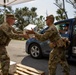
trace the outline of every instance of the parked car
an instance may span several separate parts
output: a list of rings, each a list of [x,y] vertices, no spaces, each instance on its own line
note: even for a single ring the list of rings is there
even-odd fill
[[[75,41],[76,37],[76,18],[71,18],[73,19],[68,19],[60,21],[54,23],[57,28],[59,32],[62,37],[67,37],[71,42],[70,46],[67,48],[66,53],[68,57],[68,58],[75,57],[76,57],[76,39]],[[52,50],[49,46],[49,42],[51,41],[47,40],[43,42],[40,41],[34,38],[31,38],[27,40],[26,43],[26,47],[25,51],[29,54],[34,58],[41,58],[43,56],[49,56],[50,51]],[[49,28],[47,27],[41,31],[39,32],[42,34]]]

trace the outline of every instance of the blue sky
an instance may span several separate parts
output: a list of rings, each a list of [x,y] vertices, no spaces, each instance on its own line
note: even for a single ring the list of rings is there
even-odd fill
[[[46,10],[48,15],[53,14],[54,16],[58,15],[56,13],[56,11],[58,8],[54,3],[55,0],[35,0],[30,2],[29,2],[16,5],[12,6],[13,9],[17,8],[21,8],[26,6],[27,7],[30,9],[30,8],[35,7],[37,8],[37,11],[36,11],[38,15],[38,16],[43,15],[45,18],[46,16]],[[74,17],[74,13],[75,9],[72,8],[74,7],[70,4],[65,2],[65,5],[67,13],[69,17],[69,18],[73,18]]]

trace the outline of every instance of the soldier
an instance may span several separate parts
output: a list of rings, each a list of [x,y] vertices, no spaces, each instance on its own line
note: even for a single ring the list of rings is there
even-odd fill
[[[15,30],[12,26],[16,19],[14,15],[10,14],[9,14],[7,15],[6,16],[6,22],[3,23],[0,27],[0,67],[2,71],[2,75],[8,75],[9,71],[10,63],[10,59],[6,50],[6,45],[7,47],[12,37],[15,36],[29,38],[29,36],[27,35],[21,34],[23,33],[20,34],[16,31]]]
[[[46,24],[47,24],[49,28],[46,30],[44,34],[40,34],[36,32],[33,30],[28,30],[27,33],[30,34],[35,34],[36,39],[41,40],[39,41],[44,41],[49,39],[50,41],[49,45],[51,45],[49,46],[53,48],[51,52],[50,51],[49,62],[49,75],[56,75],[56,71],[57,65],[58,64],[60,63],[63,68],[64,75],[69,75],[69,67],[65,56],[65,52],[64,52],[67,45],[66,43],[68,43],[69,45],[69,43],[68,39],[64,38],[62,38],[56,28],[53,23],[54,23],[54,16],[52,15],[50,15],[46,17]]]

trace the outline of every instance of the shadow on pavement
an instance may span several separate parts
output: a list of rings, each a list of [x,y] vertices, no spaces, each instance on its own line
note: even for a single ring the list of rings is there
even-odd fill
[[[34,68],[45,72],[45,75],[48,75],[48,58],[43,59],[45,58],[41,59],[35,59],[29,56],[25,57],[24,58],[21,62],[21,64]]]
[[[26,56],[26,58],[25,56],[21,62],[21,64],[34,68],[45,72],[45,75],[48,75],[48,58],[36,59],[35,59],[30,56]],[[76,66],[76,62],[71,60],[68,61],[68,62],[70,66],[70,75],[75,75]],[[63,71],[62,73],[63,67],[62,69],[61,65],[58,64],[57,70],[56,71],[56,75],[63,75]]]

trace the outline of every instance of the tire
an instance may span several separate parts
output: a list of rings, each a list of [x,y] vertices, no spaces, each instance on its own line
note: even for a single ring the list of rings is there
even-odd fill
[[[39,45],[35,43],[34,43],[30,45],[29,49],[31,57],[36,58],[37,59],[42,57],[42,53],[41,49]]]

